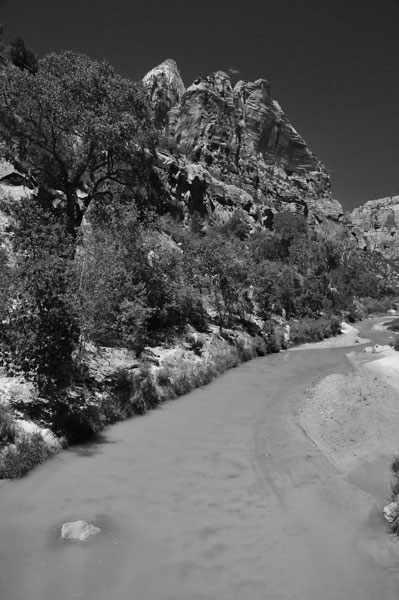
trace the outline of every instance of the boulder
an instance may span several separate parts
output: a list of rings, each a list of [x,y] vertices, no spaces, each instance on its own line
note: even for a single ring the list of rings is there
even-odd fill
[[[76,541],[85,541],[101,533],[101,529],[91,524],[84,520],[76,520],[78,521],[63,523],[61,530],[61,538]]]
[[[399,516],[399,502],[395,501],[397,502],[392,502],[386,506],[384,507],[383,512],[385,518],[389,523],[393,523]]]

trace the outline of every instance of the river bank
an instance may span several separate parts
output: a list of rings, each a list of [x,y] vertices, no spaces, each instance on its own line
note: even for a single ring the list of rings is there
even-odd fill
[[[307,434],[340,471],[354,484],[374,496],[380,505],[380,509],[391,500],[392,463],[399,449],[399,353],[389,346],[383,345],[366,346],[368,340],[361,340],[363,346],[360,351],[350,350],[347,355],[352,368],[350,372],[345,374],[334,373],[321,380],[309,393],[300,410],[300,422]],[[387,342],[392,337],[378,321],[372,328],[376,340]],[[328,340],[318,345],[321,351],[329,346]],[[339,345],[340,339],[335,339],[333,343]]]
[[[84,377],[50,397],[40,397],[34,385],[21,375],[9,378],[5,372],[0,373],[0,478],[18,478],[68,445],[86,442],[94,435],[115,423],[136,415],[142,415],[167,401],[178,397],[208,383],[226,371],[256,357],[278,352],[290,346],[290,325],[279,317],[268,323],[254,321],[252,334],[243,328],[228,329],[209,324],[207,332],[187,331],[184,337],[174,339],[170,344],[156,347],[146,347],[139,357],[127,348],[102,347],[86,344],[80,357],[80,371],[84,372]],[[300,335],[301,339],[320,339],[339,333],[340,327],[337,318],[308,319],[295,323],[294,339]],[[349,333],[350,327],[344,324],[344,333]]]
[[[69,448],[16,482],[0,481],[0,556],[0,596],[12,600],[68,600],[77,597],[83,600],[129,600],[133,595],[148,600],[311,600],[347,598],[355,600],[397,600],[399,584],[395,570],[398,560],[398,548],[386,533],[379,500],[345,475],[309,436],[302,426],[301,410],[321,382],[332,375],[348,376],[354,370],[346,355],[355,348],[362,354],[361,346],[284,352],[247,362],[227,372],[209,384],[162,406],[138,419],[129,419],[107,430],[90,443]],[[58,539],[62,523],[84,518],[104,531],[86,545]]]

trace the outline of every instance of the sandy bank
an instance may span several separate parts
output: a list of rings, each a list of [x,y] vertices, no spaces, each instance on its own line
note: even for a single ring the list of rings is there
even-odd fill
[[[383,487],[388,494],[390,478],[389,468],[393,456],[399,450],[399,353],[389,348],[378,354],[352,352],[348,356],[353,367],[353,371],[347,375],[332,374],[319,382],[313,390],[309,390],[309,397],[304,401],[300,414],[301,424],[309,436],[343,473],[361,482],[366,471],[372,474],[368,479],[368,491],[380,495]],[[375,479],[380,479],[381,486]]]

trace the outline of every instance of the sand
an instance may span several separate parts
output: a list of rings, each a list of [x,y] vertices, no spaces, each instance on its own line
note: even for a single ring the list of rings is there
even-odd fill
[[[309,391],[309,397],[304,401],[300,414],[301,425],[314,442],[347,477],[377,496],[380,500],[389,498],[391,474],[390,467],[394,455],[399,454],[399,353],[388,347],[378,346],[359,353],[352,352],[347,355],[354,370],[348,374],[332,374],[318,382],[314,389]]]

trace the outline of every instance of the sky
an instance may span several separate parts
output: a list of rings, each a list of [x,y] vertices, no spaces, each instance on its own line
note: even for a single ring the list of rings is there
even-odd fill
[[[56,0],[0,0],[0,17],[6,42],[20,35],[28,48],[41,57],[49,51],[73,50],[110,62],[122,75],[136,80],[167,58],[175,58],[187,87],[199,75],[204,76],[216,70],[235,71],[233,78],[249,81],[264,78],[270,82],[272,95],[280,104],[293,125],[331,173],[333,194],[348,211],[368,200],[399,194],[399,0],[225,0]]]

